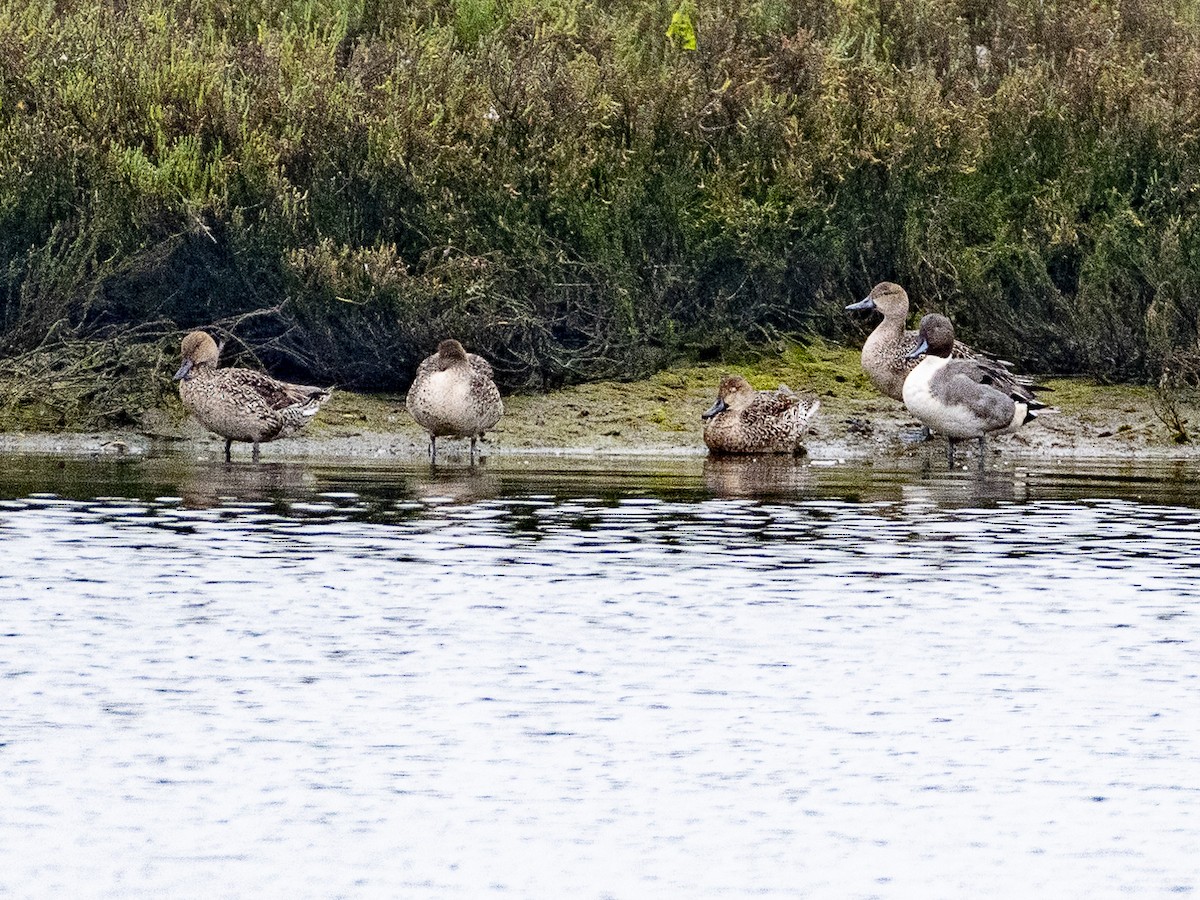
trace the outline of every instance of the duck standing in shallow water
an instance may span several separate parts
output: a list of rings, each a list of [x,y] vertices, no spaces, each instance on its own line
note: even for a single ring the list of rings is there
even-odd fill
[[[742,376],[725,376],[720,383],[716,403],[701,416],[705,420],[703,438],[710,451],[721,453],[800,453],[804,451],[802,440],[821,404],[815,396],[799,396],[783,385],[773,391],[757,391]]]
[[[886,396],[902,402],[905,379],[918,363],[918,354],[912,353],[921,341],[917,331],[905,329],[909,306],[909,297],[901,285],[881,281],[864,300],[845,306],[846,311],[879,310],[884,318],[866,339],[861,352],[861,366],[875,387]],[[1031,398],[1040,387],[1033,384],[1032,380],[1011,372],[1011,364],[990,354],[977,351],[957,341],[953,341],[950,356],[972,361],[987,372],[997,385],[1023,390]],[[922,440],[929,435],[924,430],[917,439]]]
[[[974,437],[978,441],[982,466],[986,435],[1015,431],[1035,417],[1035,410],[1045,408],[1029,391],[1002,380],[998,383],[989,370],[975,361],[950,358],[955,343],[953,325],[944,315],[930,314],[921,319],[918,343],[909,354],[914,359],[925,354],[904,382],[903,397],[907,409],[933,431],[946,435],[948,463],[953,467],[955,441]]]
[[[231,462],[231,445],[234,440],[253,443],[252,460],[259,461],[259,444],[292,434],[310,422],[331,392],[327,389],[285,383],[257,371],[241,368],[217,369],[219,348],[211,336],[201,330],[186,335],[182,342],[183,363],[173,378],[180,381],[179,392],[185,408],[206,428],[225,438],[225,460]]]
[[[470,460],[474,464],[477,439],[496,424],[503,414],[503,403],[494,381],[492,367],[478,355],[467,353],[459,340],[448,339],[441,342],[436,353],[426,358],[419,366],[406,399],[406,407],[416,422],[430,433],[430,463],[436,463],[436,437],[470,438]]]

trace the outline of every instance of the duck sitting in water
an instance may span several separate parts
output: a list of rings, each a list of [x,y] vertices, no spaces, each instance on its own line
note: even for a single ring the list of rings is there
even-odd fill
[[[815,396],[801,396],[794,393],[784,384],[774,391],[756,391],[743,376],[725,376],[720,383],[716,403],[701,416],[705,420],[703,438],[710,451],[721,453],[802,453],[804,449],[802,440],[821,404]]]
[[[470,439],[470,461],[474,465],[477,439],[497,423],[503,414],[503,403],[493,379],[493,367],[478,355],[466,352],[460,341],[449,339],[441,342],[436,353],[426,358],[419,366],[406,399],[406,407],[416,422],[430,433],[430,463],[436,463],[436,439],[440,436]]]
[[[903,397],[907,409],[933,431],[946,435],[948,464],[954,466],[954,445],[957,440],[972,438],[978,439],[982,466],[986,435],[1015,431],[1035,417],[1035,410],[1046,407],[1028,392],[1003,379],[998,382],[988,368],[972,360],[953,359],[954,329],[949,319],[939,314],[928,314],[921,320],[917,345],[908,354],[914,360],[924,353],[903,384]]]
[[[219,348],[211,336],[201,330],[186,335],[182,342],[183,363],[173,378],[180,381],[179,392],[184,406],[206,428],[225,438],[225,460],[231,462],[231,445],[234,440],[253,443],[252,460],[259,461],[259,444],[292,434],[310,422],[331,393],[328,389],[285,383],[260,372],[243,368],[217,369]]]
[[[864,300],[846,306],[845,310],[879,310],[884,317],[864,343],[861,355],[862,367],[875,387],[884,395],[903,402],[903,391],[906,377],[917,365],[919,355],[912,354],[919,343],[918,332],[905,328],[909,307],[909,296],[900,285],[890,282],[880,282]],[[1026,377],[1011,372],[1011,364],[988,353],[977,351],[955,340],[950,355],[955,358],[971,360],[987,372],[998,386],[1023,390],[1031,400],[1034,391],[1043,389]],[[929,436],[926,429],[916,439],[922,440]]]

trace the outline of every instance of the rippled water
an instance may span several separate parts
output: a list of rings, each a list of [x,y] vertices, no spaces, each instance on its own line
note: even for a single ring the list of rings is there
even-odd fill
[[[112,462],[0,458],[0,798],[0,894],[50,896],[980,897],[1066,897],[1194,893],[1200,883],[1200,670],[1194,610],[1200,594],[1200,484],[1192,471],[1009,469],[979,473],[820,467],[797,462],[580,462],[516,459],[471,472],[297,465],[213,466],[166,460]]]

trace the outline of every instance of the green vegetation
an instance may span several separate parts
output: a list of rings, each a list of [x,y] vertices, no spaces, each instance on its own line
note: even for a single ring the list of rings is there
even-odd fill
[[[72,374],[127,379],[135,357],[144,376],[162,380],[183,331],[198,326],[232,329],[239,347],[282,376],[369,389],[403,389],[419,359],[448,333],[492,359],[507,389],[643,376],[679,358],[714,360],[789,333],[858,340],[864,325],[840,310],[885,277],[906,284],[917,306],[949,312],[963,336],[1034,370],[1156,382],[1200,356],[1200,10],[1198,0],[735,0],[705,4],[636,0],[269,0],[245,5],[224,0],[16,0],[0,7],[0,357],[7,358],[0,381],[52,386],[23,376],[60,352]],[[694,26],[695,52],[666,31],[681,8]],[[128,390],[130,408],[154,390]],[[151,343],[138,357],[125,344]]]

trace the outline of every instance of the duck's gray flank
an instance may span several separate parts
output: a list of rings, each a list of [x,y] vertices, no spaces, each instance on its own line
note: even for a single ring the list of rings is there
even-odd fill
[[[782,384],[777,390],[757,391],[742,376],[725,376],[719,385],[717,398],[711,408],[701,415],[704,420],[703,438],[709,449],[718,453],[803,453],[803,438],[821,405],[815,396],[800,396]]]
[[[419,366],[406,399],[406,407],[416,422],[430,433],[430,460],[436,464],[436,442],[438,437],[470,438],[470,459],[474,464],[477,439],[493,427],[503,415],[503,404],[489,363],[477,354],[468,353],[458,340],[448,339],[441,342],[436,353],[426,358]]]
[[[185,408],[206,428],[225,438],[225,459],[230,462],[232,441],[253,443],[252,459],[259,460],[259,444],[292,434],[310,422],[331,392],[327,389],[283,382],[257,371],[241,368],[217,369],[219,347],[209,334],[196,330],[184,337],[181,347],[183,363],[174,377],[180,382],[179,393]]]

